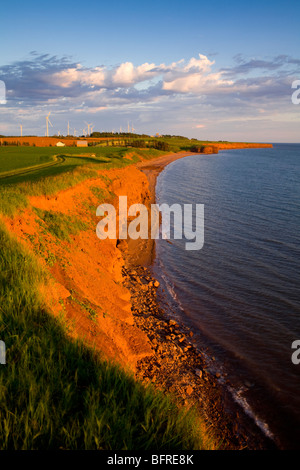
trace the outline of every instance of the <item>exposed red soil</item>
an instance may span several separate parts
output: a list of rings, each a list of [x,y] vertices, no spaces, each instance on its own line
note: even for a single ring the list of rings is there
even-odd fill
[[[116,245],[116,240],[99,240],[96,234],[96,226],[99,219],[87,209],[87,205],[96,208],[99,202],[91,190],[92,186],[99,188],[106,187],[102,178],[82,183],[75,187],[61,192],[52,197],[30,197],[30,205],[39,209],[55,211],[78,217],[88,225],[89,229],[71,237],[70,242],[60,240],[44,230],[43,223],[37,223],[37,217],[32,208],[27,209],[20,215],[12,219],[5,218],[6,225],[18,238],[38,255],[40,262],[51,272],[52,280],[48,286],[41,287],[48,308],[57,316],[65,312],[65,318],[72,336],[84,338],[108,358],[134,370],[138,360],[153,353],[145,334],[135,326],[131,308],[130,292],[123,284],[122,270],[124,262],[121,252]],[[116,169],[100,173],[111,181],[110,188],[118,195],[128,195],[128,204],[146,200],[148,192],[147,178],[133,166],[120,170]],[[88,311],[82,308],[82,304],[96,313],[92,319]]]
[[[253,148],[272,148],[273,146],[272,144],[268,143],[237,143],[239,142],[233,143],[228,143],[230,142],[226,143],[217,143],[213,145],[215,145],[220,149],[218,150],[233,149]]]

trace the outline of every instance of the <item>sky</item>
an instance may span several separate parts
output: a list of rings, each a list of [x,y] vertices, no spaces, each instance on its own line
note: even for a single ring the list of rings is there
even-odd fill
[[[213,0],[206,2],[200,0],[104,1],[12,1],[2,6],[2,19],[0,33],[0,135],[20,135],[22,126],[23,135],[46,135],[46,117],[50,111],[51,126],[49,133],[66,135],[69,121],[70,133],[85,134],[91,127],[95,131],[125,131],[129,128],[137,133],[182,135],[203,140],[222,140],[260,142],[300,142],[300,106],[292,102],[292,83],[300,78],[300,1],[254,0],[250,2]]]

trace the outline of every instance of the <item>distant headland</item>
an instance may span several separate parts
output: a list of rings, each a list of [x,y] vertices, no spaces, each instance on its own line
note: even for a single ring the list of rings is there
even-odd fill
[[[164,135],[156,134],[155,136],[143,134],[102,132],[94,132],[86,136],[63,135],[43,136],[8,136],[0,135],[0,146],[22,146],[45,147],[82,147],[105,146],[143,148],[154,148],[158,150],[175,152],[189,151],[197,153],[212,154],[217,154],[219,150],[232,149],[273,147],[271,143],[254,143],[240,142],[218,141],[204,141],[194,138],[189,139],[188,137],[173,135]]]

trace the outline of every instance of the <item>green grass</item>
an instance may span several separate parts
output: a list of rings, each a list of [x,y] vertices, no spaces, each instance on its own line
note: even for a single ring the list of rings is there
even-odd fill
[[[55,155],[54,149],[46,148],[40,149],[33,147],[0,147],[0,175],[5,172],[12,171],[16,169],[20,169],[42,164],[49,163],[53,160],[53,155]]]
[[[73,170],[79,167],[88,165],[95,168],[108,167],[122,165],[123,157],[126,153],[124,149],[118,148],[111,149],[107,148],[91,150],[88,148],[84,149],[74,148],[67,148],[63,150],[55,149],[48,147],[41,148],[35,147],[0,147],[0,184],[1,186],[27,182],[36,182],[43,178],[57,176]],[[56,154],[59,158],[59,161],[54,161]],[[8,170],[10,174],[7,175]],[[44,166],[48,163],[47,167]]]
[[[0,147],[0,185],[9,185],[21,182],[34,182],[46,177],[58,175],[72,170],[78,167],[88,165],[98,169],[107,168],[127,166],[130,162],[124,158],[128,152],[132,150],[125,147],[89,147],[85,148],[67,147],[62,150],[50,147]],[[135,153],[146,158],[162,154],[162,152],[152,149],[136,149]],[[54,159],[58,156],[62,161],[57,161]],[[132,161],[138,161],[137,157]]]
[[[91,168],[83,166],[79,168],[74,168],[62,174],[39,178],[35,181],[25,181],[18,183],[14,183],[7,185],[2,185],[0,179],[0,213],[9,216],[13,216],[18,210],[22,210],[28,206],[28,196],[52,195],[60,191],[70,188],[87,179],[98,177],[98,172]]]
[[[46,168],[44,167],[20,174],[12,174],[1,178],[1,174],[8,171],[13,172],[13,166],[16,172],[20,172],[20,157],[24,158],[24,167],[28,168],[30,163],[36,163],[39,157],[47,158],[53,162],[53,156],[57,150],[50,147],[41,148],[35,147],[0,147],[0,208],[0,212],[8,216],[13,216],[17,210],[22,210],[28,206],[28,196],[50,195],[73,186],[87,179],[99,177],[98,170],[108,170],[112,168],[122,168],[138,161],[140,156],[150,159],[166,153],[152,149],[130,149],[123,147],[110,147],[66,148],[63,155],[60,155],[61,161],[56,164]],[[134,153],[132,160],[125,159],[127,152]],[[10,164],[6,163],[9,158]]]
[[[70,241],[70,235],[74,235],[80,231],[87,230],[88,228],[87,224],[81,221],[78,217],[72,216],[67,215],[59,212],[42,210],[34,207],[34,210],[38,216],[39,220],[43,221],[47,231],[59,239],[62,240]]]
[[[169,398],[136,382],[133,377],[116,366],[103,360],[80,341],[71,340],[67,335],[64,323],[49,315],[38,292],[38,284],[47,282],[47,276],[33,256],[11,237],[4,227],[0,224],[0,337],[6,344],[6,365],[0,366],[0,449],[55,449],[172,450],[197,449],[203,447],[202,438],[198,432],[195,417],[190,413],[180,411]]]

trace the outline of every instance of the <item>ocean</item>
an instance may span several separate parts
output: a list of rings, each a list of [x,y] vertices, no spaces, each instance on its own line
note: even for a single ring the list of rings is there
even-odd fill
[[[300,448],[300,365],[292,363],[292,343],[300,338],[300,298],[299,294],[300,278],[299,270],[300,252],[299,236],[300,220],[300,144],[274,144],[272,148],[227,150],[215,155],[192,155],[170,163],[158,177],[156,191],[157,203],[178,204],[204,204],[204,244],[202,249],[193,251],[185,250],[185,239],[156,240],[156,257],[153,270],[164,290],[164,304],[181,321],[193,329],[198,347],[206,351],[210,366],[212,372],[220,374],[219,379],[230,392],[232,396],[256,422],[258,426],[282,448]]]

